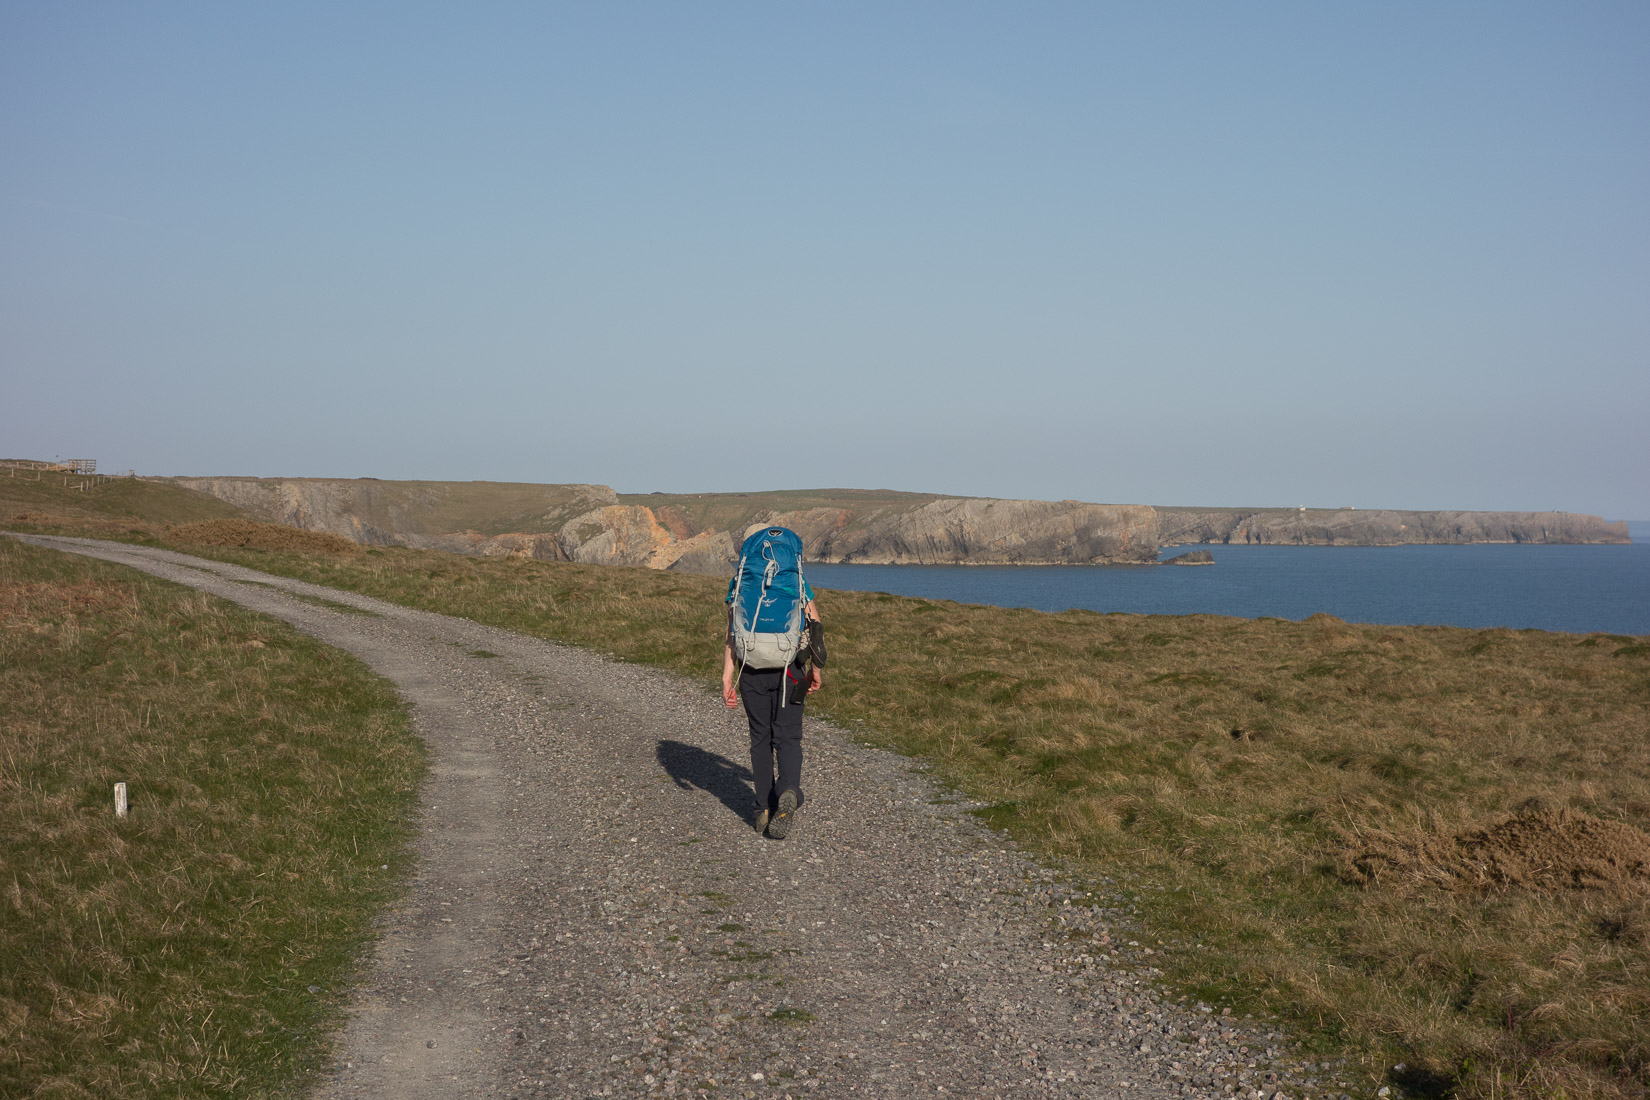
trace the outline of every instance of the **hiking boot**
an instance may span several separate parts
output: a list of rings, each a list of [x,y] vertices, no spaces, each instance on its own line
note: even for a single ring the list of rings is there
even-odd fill
[[[765,831],[769,821],[770,815],[770,811],[765,807],[757,810],[755,817],[755,830],[760,834]]]
[[[781,840],[786,838],[794,825],[796,812],[798,807],[798,795],[793,791],[787,790],[780,795],[777,810],[772,816],[767,828],[767,835],[776,840]]]

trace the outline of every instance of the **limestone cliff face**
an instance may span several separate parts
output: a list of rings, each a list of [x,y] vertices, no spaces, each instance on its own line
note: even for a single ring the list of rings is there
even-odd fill
[[[827,508],[821,507],[808,510],[759,513],[745,531],[764,526],[781,526],[794,530],[803,541],[806,560],[831,561],[840,559],[828,557],[830,545],[853,523],[856,514],[848,508]],[[730,532],[737,551],[737,545],[743,541],[744,531]]]
[[[847,515],[823,515],[823,508],[803,516],[776,517],[802,535],[809,559],[827,562],[890,564],[1081,564],[1155,561],[1158,551],[1155,510],[1146,506],[1112,506],[1070,501],[994,500],[967,498],[942,498],[908,511],[878,517],[858,529]]]
[[[1365,545],[1504,543],[1629,543],[1625,522],[1609,523],[1597,516],[1557,512],[1512,512],[1343,510],[1197,510],[1159,509],[1159,536],[1163,544],[1213,543],[1267,545]]]
[[[892,564],[1041,564],[1147,562],[1157,557],[1155,512],[1144,506],[1107,506],[1068,502],[941,499],[903,513],[880,516],[857,528],[851,508],[815,508],[802,511],[759,513],[753,526],[780,525],[796,531],[803,540],[805,557],[811,561]],[[697,530],[691,517],[668,508],[616,505],[593,510],[569,520],[557,533],[557,541],[571,561],[641,566],[720,574],[731,567],[744,532]]]
[[[519,544],[521,530],[547,532],[570,515],[618,502],[615,492],[608,486],[388,481],[369,479],[185,477],[171,479],[173,483],[232,502],[273,522],[341,535],[369,545],[398,545],[482,553],[492,536],[502,536],[504,547]],[[515,531],[493,529],[501,515],[524,524]]]
[[[305,529],[340,535],[368,545],[392,545],[401,543],[396,532],[363,520],[363,508],[355,482],[215,477],[174,479],[176,484],[223,499],[271,521]]]
[[[665,568],[674,571],[726,576],[730,571],[738,549],[732,535],[724,531],[705,531],[692,536],[681,544],[679,556]]]
[[[644,566],[657,569],[677,568],[684,571],[724,572],[732,555],[731,541],[721,532],[690,532],[682,522],[666,523],[673,517],[657,515],[652,509],[641,506],[611,505],[576,516],[563,525],[556,537],[569,560],[590,564],[611,564]],[[725,553],[715,557],[725,544]],[[701,563],[707,568],[694,568]]]
[[[374,479],[244,478],[240,477],[184,478],[171,479],[174,483],[234,503],[265,519],[305,529],[337,534],[367,545],[394,545],[488,556],[517,556],[564,561],[571,557],[551,533],[514,531],[486,534],[471,525],[485,523],[490,512],[526,512],[526,518],[536,517],[547,530],[567,513],[616,503],[618,497],[610,487],[595,485],[526,486],[487,486],[483,500],[465,483],[379,481]]]

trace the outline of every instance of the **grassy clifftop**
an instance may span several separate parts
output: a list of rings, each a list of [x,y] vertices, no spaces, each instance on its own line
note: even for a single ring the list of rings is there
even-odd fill
[[[385,533],[426,536],[472,531],[486,536],[518,532],[549,532],[582,512],[616,501],[614,493],[605,486],[491,482],[389,481],[374,479],[210,477],[169,478],[175,485],[225,499],[261,518],[327,529],[350,525]]]
[[[0,526],[50,527],[66,523],[111,532],[131,527],[152,528],[172,524],[242,517],[245,510],[223,500],[162,481],[129,477],[90,477],[36,471],[0,466]]]
[[[938,494],[913,493],[889,490],[814,489],[692,494],[621,494],[618,499],[623,504],[659,509],[669,508],[691,519],[698,529],[729,531],[736,539],[746,527],[769,514],[825,509],[852,513],[852,519],[845,529],[850,531],[863,529],[876,519],[895,513],[913,510],[940,498]]]

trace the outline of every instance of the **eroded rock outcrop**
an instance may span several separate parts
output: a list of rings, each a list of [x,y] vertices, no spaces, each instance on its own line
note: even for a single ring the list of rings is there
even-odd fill
[[[751,524],[746,524],[746,530],[766,525],[776,525],[786,527],[796,532],[803,542],[805,554],[808,560],[828,561],[837,559],[826,557],[827,549],[840,534],[848,529],[855,519],[855,512],[850,509],[820,507],[806,510],[759,514]],[[742,541],[745,532],[730,532],[738,541]]]
[[[704,531],[693,536],[683,542],[675,559],[666,568],[673,571],[718,575],[727,575],[736,556],[738,545],[730,533],[723,531]]]
[[[845,523],[823,533],[816,543],[806,545],[809,558],[820,561],[889,564],[1081,564],[1155,561],[1158,551],[1155,510],[1146,506],[1102,505],[1071,501],[998,500],[944,497],[907,512],[879,517],[861,529]]]
[[[646,566],[653,568],[666,568],[676,560],[684,543],[649,508],[614,504],[576,516],[561,527],[558,533],[558,540],[570,560],[587,564]]]

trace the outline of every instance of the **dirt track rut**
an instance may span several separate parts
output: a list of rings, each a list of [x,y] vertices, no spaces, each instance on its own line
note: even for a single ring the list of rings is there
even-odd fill
[[[987,830],[902,758],[864,747],[822,722],[806,723],[806,807],[790,840],[778,843],[755,834],[742,723],[702,684],[504,631],[206,560],[125,544],[30,536],[26,541],[129,565],[268,613],[359,657],[400,689],[433,756],[433,773],[421,797],[420,865],[405,904],[384,917],[382,938],[318,1095],[405,1097],[761,1096],[765,1097],[1272,1096],[1280,1089],[1267,1058],[1279,1036],[1236,1025],[1205,1006],[1174,1004],[1151,989],[1153,957],[1128,942],[1126,898],[1082,894]],[[359,609],[352,613],[314,603],[317,597]]]

